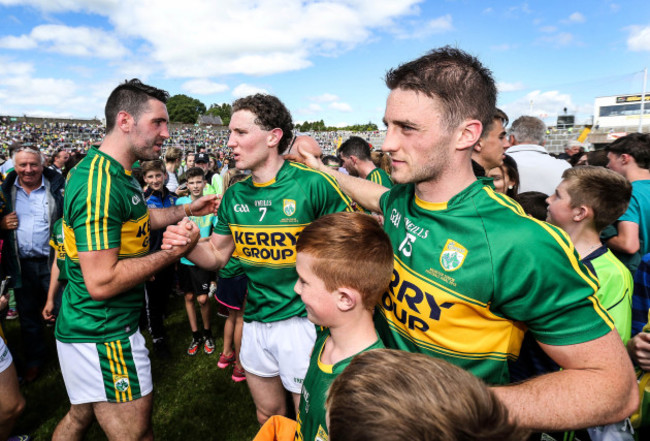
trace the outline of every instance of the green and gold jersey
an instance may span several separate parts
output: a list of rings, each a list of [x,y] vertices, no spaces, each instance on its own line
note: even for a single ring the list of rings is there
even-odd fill
[[[367,175],[366,180],[376,183],[390,189],[394,185],[390,177],[382,168],[376,168]]]
[[[142,190],[137,181],[116,160],[93,147],[87,156],[69,174],[64,205],[63,228],[67,270],[69,282],[65,289],[60,313],[56,323],[56,339],[65,342],[106,342],[125,338],[137,331],[144,290],[142,283],[110,299],[98,301],[91,298],[86,289],[79,262],[79,252],[97,251],[118,248],[120,260],[147,255],[149,248],[149,237],[150,229],[149,214]]]
[[[452,362],[492,384],[503,384],[509,381],[507,361],[518,356],[524,332],[528,329],[539,342],[552,345],[577,344],[603,336],[613,328],[612,320],[594,295],[598,288],[598,280],[581,264],[570,238],[560,229],[527,216],[515,201],[494,191],[485,180],[478,180],[445,203],[435,204],[420,200],[415,194],[414,184],[397,185],[383,195],[380,202],[385,219],[384,227],[392,242],[394,251],[394,274],[388,290],[383,296],[375,317],[376,327],[387,347],[425,353]]]
[[[59,270],[59,274],[58,281],[67,281],[67,274],[65,266],[65,260],[66,256],[63,237],[63,218],[60,218],[54,223],[51,236],[49,243],[51,247],[55,250],[57,266]]]
[[[334,179],[328,175],[297,163],[285,161],[275,178],[268,183],[256,184],[251,177],[235,184],[226,191],[219,210],[219,219],[214,233],[233,236],[236,253],[249,280],[247,302],[244,317],[246,321],[270,322],[284,320],[294,316],[305,316],[305,306],[294,290],[297,274],[295,268],[296,253],[295,248],[298,235],[312,221],[326,214],[347,210],[352,211],[350,199],[345,196]]]
[[[329,437],[326,422],[326,415],[325,404],[329,387],[334,380],[350,363],[356,354],[332,365],[328,365],[321,362],[321,356],[327,340],[330,336],[329,330],[325,329],[317,338],[311,356],[309,367],[302,386],[296,430],[295,441],[328,441]],[[383,344],[379,338],[376,342],[361,352],[384,348]]]

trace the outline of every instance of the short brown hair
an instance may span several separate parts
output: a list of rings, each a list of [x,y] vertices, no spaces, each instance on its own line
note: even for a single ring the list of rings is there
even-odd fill
[[[526,440],[528,432],[509,421],[507,408],[482,381],[470,373],[445,361],[422,354],[386,349],[378,349],[364,352],[356,356],[331,385],[326,402],[329,418],[328,432],[331,441],[439,441],[478,440],[503,441]]]
[[[632,187],[628,180],[621,175],[611,170],[602,167],[592,166],[581,166],[565,170],[562,177],[566,182],[566,188],[571,200],[571,206],[576,207],[583,205],[590,207],[593,211],[595,228],[600,232],[603,228],[617,220],[627,209],[632,193]]]
[[[160,171],[164,174],[166,170],[162,161],[160,160],[152,160],[146,161],[141,162],[141,170],[143,178],[148,172],[155,171]]]
[[[364,307],[370,309],[378,303],[381,296],[388,288],[393,273],[393,253],[390,239],[375,219],[367,214],[355,212],[340,212],[323,216],[310,224],[300,234],[296,248],[298,253],[306,253],[315,259],[310,269],[323,281],[327,290],[331,292],[342,287],[348,287],[357,290],[361,294]]]

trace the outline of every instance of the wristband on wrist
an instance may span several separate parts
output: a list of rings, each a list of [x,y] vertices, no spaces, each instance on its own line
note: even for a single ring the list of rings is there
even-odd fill
[[[193,216],[191,209],[191,204],[189,203],[185,204],[184,203],[184,208],[186,216]]]

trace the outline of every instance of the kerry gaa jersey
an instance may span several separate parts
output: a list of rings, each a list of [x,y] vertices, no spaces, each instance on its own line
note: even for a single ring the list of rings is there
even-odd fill
[[[146,255],[149,250],[149,235],[150,229],[149,214],[142,189],[136,180],[116,160],[93,147],[86,157],[69,173],[64,204],[63,226],[67,273],[69,282],[64,290],[62,304],[56,323],[56,338],[63,342],[102,342],[123,339],[136,332],[143,300],[144,286],[140,284],[114,297],[104,300],[93,300],[86,289],[79,262],[79,252],[104,250],[118,247],[120,260]]]
[[[390,189],[394,185],[390,177],[382,168],[376,168],[367,175],[366,180],[376,183]]]
[[[295,246],[300,232],[312,221],[326,214],[347,210],[351,212],[350,200],[343,193],[334,179],[328,175],[297,163],[285,161],[274,180],[263,184],[254,183],[251,177],[230,187],[225,193],[219,210],[218,223],[214,233],[233,236],[236,253],[249,280],[247,302],[244,317],[246,321],[270,322],[284,320],[294,316],[305,316],[305,306],[294,290],[297,274],[295,268],[296,255]]]
[[[584,342],[603,336],[613,328],[612,320],[594,295],[598,288],[598,281],[581,263],[570,239],[562,230],[527,216],[515,201],[494,191],[485,181],[478,180],[445,203],[436,204],[423,201],[416,196],[414,184],[397,185],[383,195],[380,202],[385,219],[384,227],[392,242],[394,253],[394,273],[388,290],[383,296],[375,318],[377,329],[387,347],[425,353],[452,362],[492,384],[503,384],[509,381],[507,359],[516,359],[526,328],[540,342],[552,345],[566,345]]]
[[[356,354],[332,365],[328,365],[321,362],[321,356],[327,340],[330,336],[329,329],[326,329],[317,336],[311,356],[309,367],[302,386],[296,430],[295,441],[327,441],[329,437],[326,422],[325,404],[329,387],[334,380],[350,363]],[[361,352],[377,349],[385,348],[379,337],[376,342]]]

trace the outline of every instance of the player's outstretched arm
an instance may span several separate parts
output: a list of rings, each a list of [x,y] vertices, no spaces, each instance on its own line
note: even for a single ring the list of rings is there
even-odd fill
[[[212,213],[216,214],[221,201],[221,195],[210,194],[201,197],[187,204],[165,208],[149,208],[151,227],[153,230],[165,228],[169,225],[177,223],[187,216],[203,216]]]
[[[380,201],[381,196],[389,189],[380,185],[367,180],[347,175],[324,165],[320,160],[300,146],[298,146],[298,151],[301,157],[301,161],[310,167],[334,176],[342,190],[352,199],[367,210],[381,214]]]
[[[106,300],[130,289],[137,285],[150,279],[157,272],[184,255],[195,246],[199,238],[199,228],[188,220],[193,226],[188,229],[188,233],[183,244],[179,244],[169,249],[163,250],[140,257],[118,260],[119,248],[113,248],[104,250],[79,252],[79,261],[85,284],[89,294],[94,300]]]
[[[224,235],[213,233],[208,241],[201,240],[197,244],[185,257],[198,266],[211,271],[215,271],[224,267],[230,258],[234,250],[234,242],[231,235]],[[190,231],[188,231],[187,224],[182,222],[177,225],[170,225],[163,235],[163,242],[161,246],[162,250],[171,249],[177,246],[182,246],[189,238]]]
[[[560,371],[548,374],[514,385],[493,388],[494,393],[508,406],[511,417],[524,427],[538,431],[557,431],[577,429],[618,422],[631,415],[638,407],[638,392],[632,365],[617,331],[613,330],[604,336],[588,342],[564,346],[553,346],[539,343],[543,350],[564,369]]]

